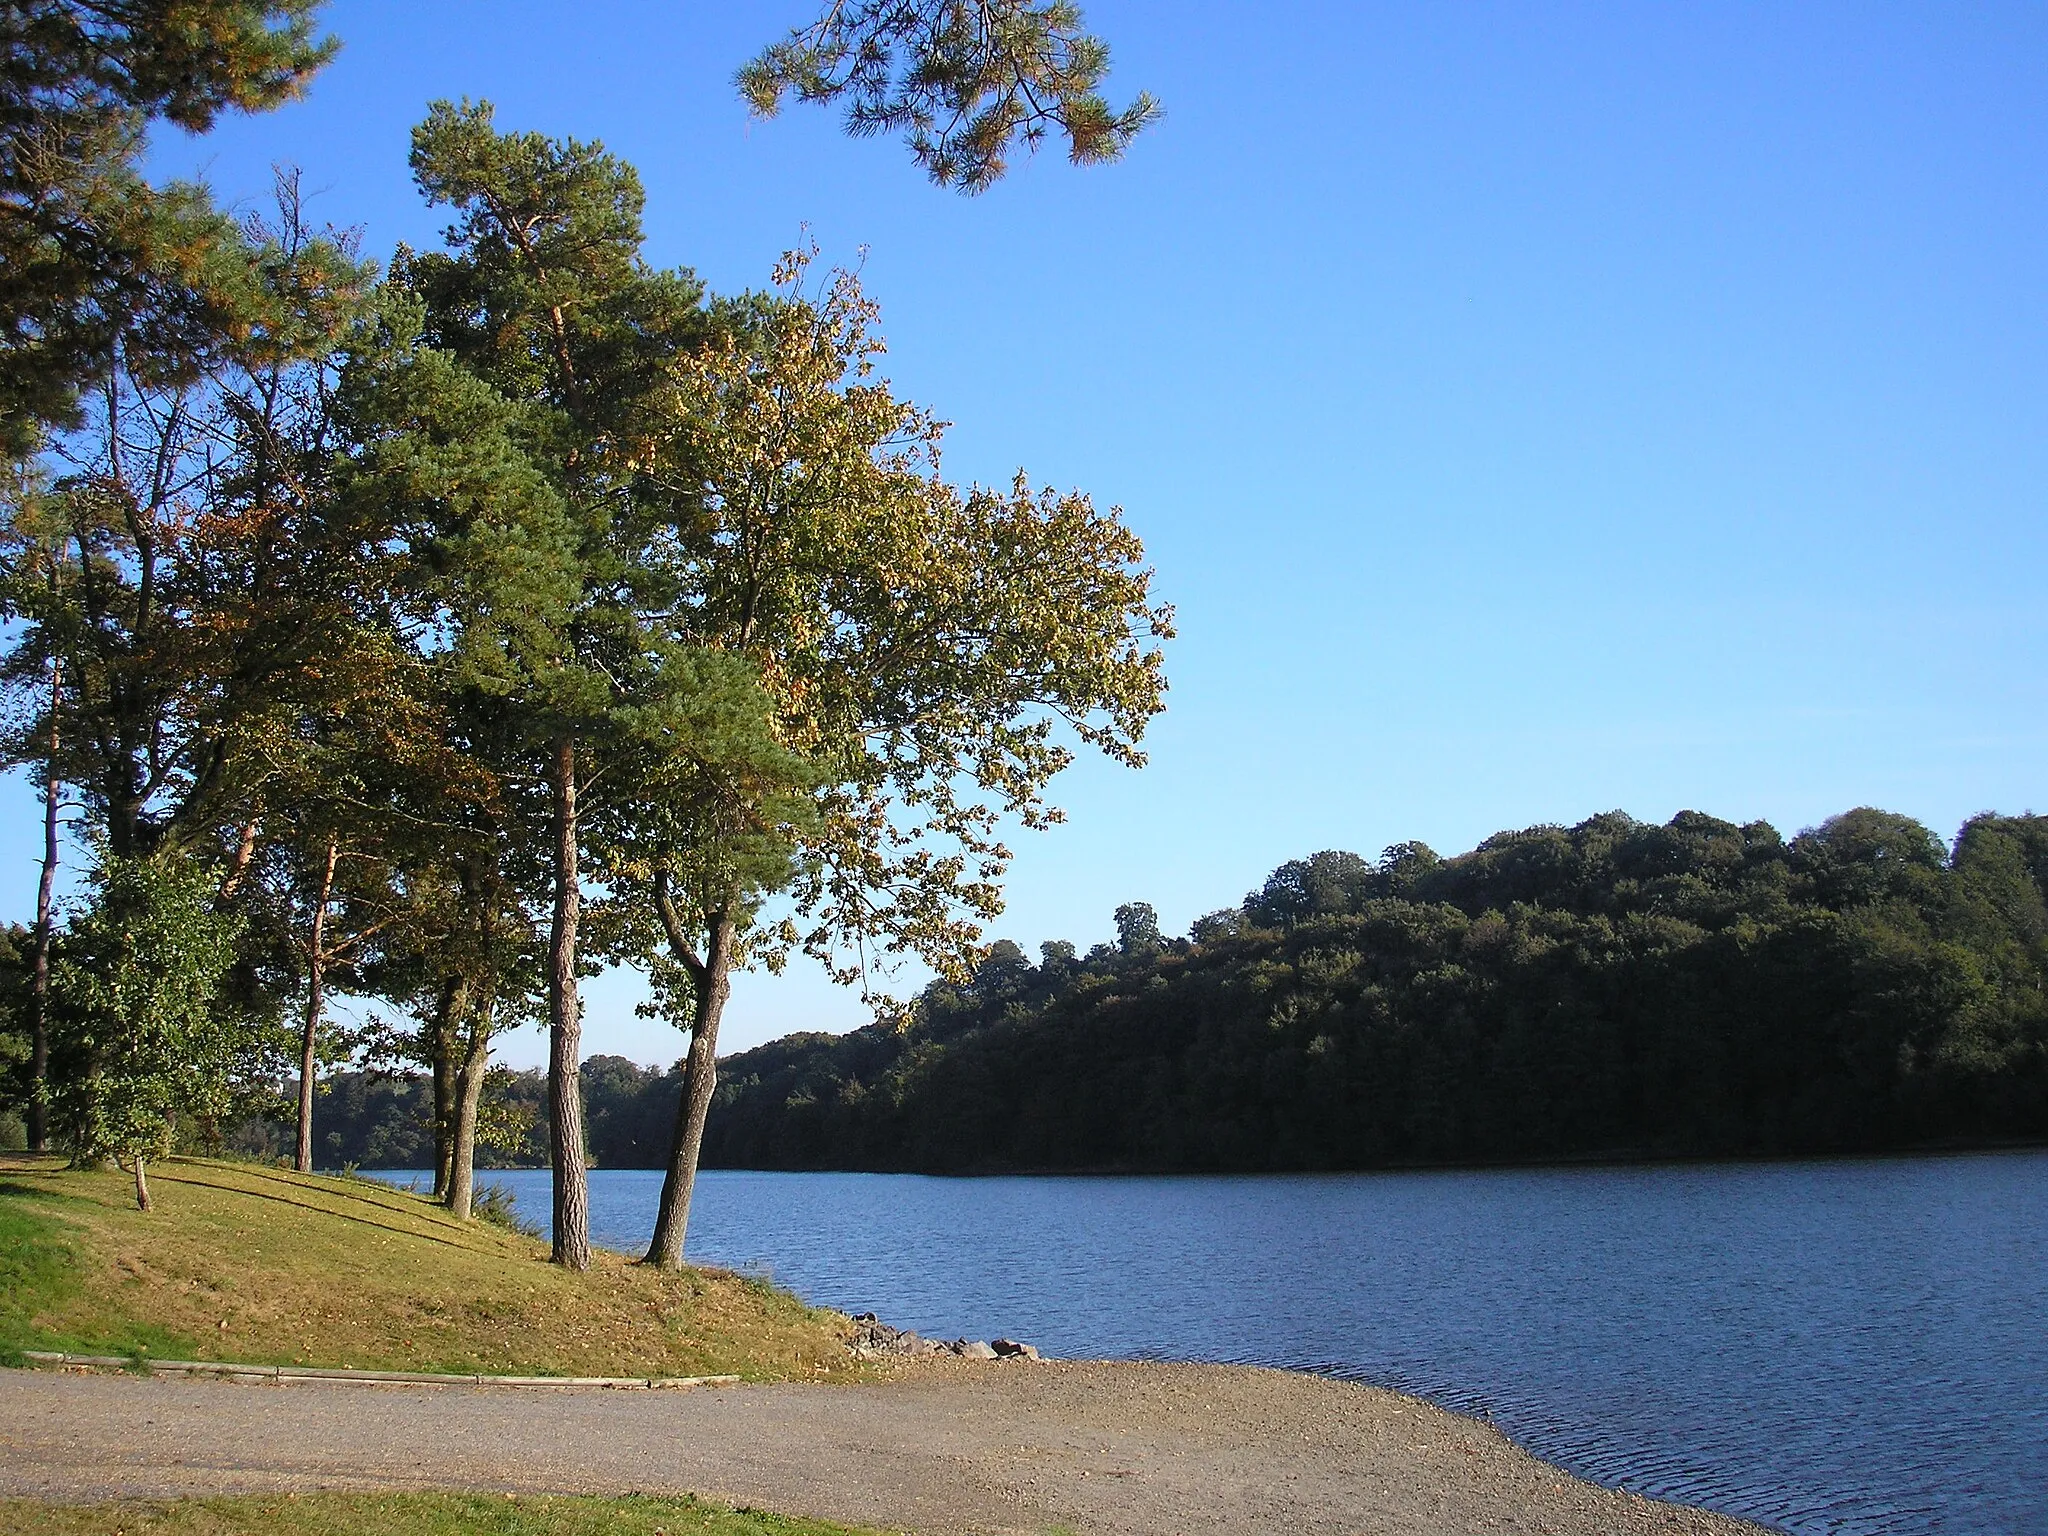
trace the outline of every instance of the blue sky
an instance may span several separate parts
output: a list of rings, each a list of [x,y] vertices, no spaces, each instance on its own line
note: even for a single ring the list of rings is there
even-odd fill
[[[437,237],[405,170],[407,130],[434,96],[491,98],[502,125],[602,140],[643,172],[652,260],[693,266],[716,289],[754,287],[807,226],[829,260],[864,259],[900,391],[950,418],[949,473],[1001,481],[1015,471],[1125,507],[1180,615],[1169,702],[1143,773],[1084,763],[1058,786],[1070,823],[1021,841],[1003,935],[1099,941],[1119,901],[1152,900],[1169,930],[1237,898],[1286,857],[1418,838],[1451,853],[1498,829],[1619,809],[1660,820],[1685,807],[1797,829],[1859,803],[1914,814],[1945,835],[1976,810],[2046,808],[2048,428],[2048,11],[2034,5],[1315,5],[1092,0],[1087,17],[1115,48],[1113,95],[1152,89],[1169,112],[1120,165],[1077,172],[1048,152],[978,200],[932,189],[892,140],[850,141],[816,108],[750,123],[730,73],[806,4],[332,3],[325,17],[347,46],[301,105],[156,147],[155,165],[254,204],[275,160],[302,165],[321,217],[363,229],[369,252]],[[738,988],[725,1043],[861,1022],[861,1006],[807,973]],[[677,1038],[632,1018],[630,979],[593,985],[586,1047],[668,1061]],[[34,804],[13,780],[1,848],[9,917],[33,907]],[[507,1041],[507,1060],[540,1061],[538,1035]]]

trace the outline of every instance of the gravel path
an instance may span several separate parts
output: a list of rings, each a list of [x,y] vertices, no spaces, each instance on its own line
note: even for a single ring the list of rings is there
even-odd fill
[[[1241,1368],[1063,1362],[920,1366],[880,1385],[723,1387],[668,1393],[244,1383],[0,1370],[0,1496],[78,1499],[299,1489],[461,1487],[533,1492],[691,1491],[730,1502],[940,1536],[1072,1532],[1156,1536],[1195,1532],[1451,1536],[1493,1531],[1588,1536],[1681,1532],[1757,1536],[1758,1526],[1587,1485],[1529,1457],[1488,1427],[1389,1392],[1303,1375]]]

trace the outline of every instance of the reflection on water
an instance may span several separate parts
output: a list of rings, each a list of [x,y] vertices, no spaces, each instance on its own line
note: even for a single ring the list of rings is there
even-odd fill
[[[1399,1387],[1492,1420],[1535,1452],[1608,1484],[1829,1536],[1906,1532],[2048,1536],[2048,1152],[1848,1162],[1270,1177],[937,1179],[906,1176],[705,1172],[689,1237],[693,1260],[767,1271],[811,1300],[945,1337],[1009,1334],[1063,1356],[1166,1358],[1289,1366]],[[635,1252],[649,1235],[660,1174],[602,1170],[591,1176],[593,1238]],[[547,1173],[491,1173],[513,1190],[523,1215],[548,1220]]]

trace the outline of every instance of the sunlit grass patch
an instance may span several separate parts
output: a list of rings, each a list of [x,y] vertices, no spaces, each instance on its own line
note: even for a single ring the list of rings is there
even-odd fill
[[[138,1213],[125,1175],[65,1169],[58,1159],[4,1155],[0,1167],[0,1354],[15,1362],[26,1349],[322,1366],[522,1374],[678,1376],[732,1373],[752,1379],[822,1379],[860,1374],[841,1344],[844,1321],[757,1280],[707,1268],[662,1273],[601,1250],[581,1276],[549,1265],[541,1243],[489,1223],[457,1223],[425,1196],[365,1180],[303,1175],[256,1165],[175,1158],[152,1170],[156,1211]]]

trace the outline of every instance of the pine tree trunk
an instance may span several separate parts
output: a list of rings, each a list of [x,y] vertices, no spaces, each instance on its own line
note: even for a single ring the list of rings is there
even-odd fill
[[[454,1156],[457,1083],[458,1073],[457,1048],[461,1021],[466,1011],[467,979],[458,975],[445,978],[428,1035],[433,1099],[434,1180],[433,1198],[445,1201],[449,1191]]]
[[[138,1210],[145,1213],[150,1212],[153,1208],[152,1202],[145,1175],[145,1161],[142,1155],[138,1153],[133,1157],[133,1172],[135,1193]]]
[[[695,973],[695,1007],[691,1044],[687,1056],[670,1156],[659,1203],[657,1221],[645,1262],[664,1269],[681,1265],[704,1128],[716,1083],[716,1048],[719,1023],[730,991],[729,970],[733,923],[722,911],[713,917],[703,968]]]
[[[217,904],[225,905],[237,892],[251,862],[261,824],[260,816],[251,816],[241,827],[235,852],[225,873],[217,894]]]
[[[576,796],[576,752],[573,740],[564,737],[556,746],[553,776],[555,799],[555,897],[548,958],[550,1029],[549,1093],[552,1136],[553,1228],[552,1262],[578,1271],[589,1269],[588,1200],[580,1090],[580,1008],[576,970],[578,921],[580,914]]]
[[[488,1068],[490,1025],[489,1008],[479,1008],[473,1016],[466,1055],[456,1078],[451,1168],[445,1205],[458,1220],[469,1220],[473,1201],[475,1134],[484,1079]]]
[[[29,1150],[40,1154],[48,1149],[47,1108],[43,1095],[48,1075],[49,1036],[48,1029],[49,966],[53,934],[54,884],[59,854],[59,801],[58,756],[60,745],[61,664],[53,659],[51,667],[50,723],[44,793],[44,855],[39,883],[32,956],[30,1092],[27,1123]]]
[[[308,994],[303,1024],[301,1066],[299,1085],[295,1169],[303,1174],[312,1172],[313,1103],[318,1029],[324,1007],[324,941],[325,923],[338,856],[338,842],[329,838],[317,905],[314,912],[309,955]]]

